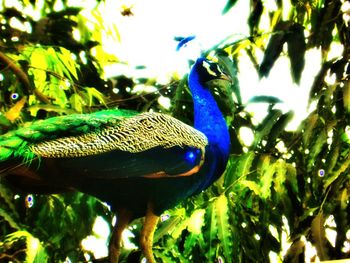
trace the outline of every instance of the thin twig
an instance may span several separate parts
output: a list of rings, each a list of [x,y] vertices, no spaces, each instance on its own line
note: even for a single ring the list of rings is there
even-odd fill
[[[16,76],[19,80],[25,87],[28,91],[32,91],[39,100],[44,103],[49,104],[50,104],[50,102],[48,98],[38,90],[32,87],[28,78],[28,77],[25,72],[14,63],[10,58],[0,51],[0,62],[3,62]]]

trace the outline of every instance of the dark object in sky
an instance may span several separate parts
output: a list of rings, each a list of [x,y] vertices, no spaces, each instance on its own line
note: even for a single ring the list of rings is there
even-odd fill
[[[179,51],[182,47],[187,45],[187,43],[193,40],[194,38],[195,40],[195,36],[191,36],[184,38],[179,38],[175,40],[179,40],[180,41],[177,46],[176,51]]]

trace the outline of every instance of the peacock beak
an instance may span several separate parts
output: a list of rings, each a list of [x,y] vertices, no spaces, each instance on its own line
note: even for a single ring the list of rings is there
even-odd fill
[[[222,73],[219,77],[219,79],[225,80],[230,82],[232,85],[233,82],[232,77],[225,73]]]

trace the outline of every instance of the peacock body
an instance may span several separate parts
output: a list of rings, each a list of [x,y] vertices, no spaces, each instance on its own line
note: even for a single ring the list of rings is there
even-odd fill
[[[117,214],[118,218],[110,243],[110,254],[111,262],[116,262],[120,252],[120,244],[121,232],[132,219],[146,216],[140,242],[142,250],[149,262],[154,262],[152,251],[152,238],[160,214],[165,210],[173,207],[182,200],[205,189],[221,176],[227,164],[230,148],[230,142],[226,123],[210,91],[204,86],[207,81],[218,78],[226,78],[216,64],[200,58],[195,63],[189,75],[189,86],[194,100],[194,128],[168,115],[157,113],[136,113],[131,111],[109,110],[88,114],[80,114],[57,117],[34,122],[0,137],[0,170],[12,184],[27,191],[46,194],[76,190],[92,195],[108,203]]]

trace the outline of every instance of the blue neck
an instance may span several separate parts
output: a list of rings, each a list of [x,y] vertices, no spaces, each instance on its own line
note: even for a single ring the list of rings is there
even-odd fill
[[[198,73],[194,70],[192,70],[189,76],[189,85],[192,95],[194,103],[194,127],[198,130],[204,133],[207,137],[210,145],[214,145],[218,147],[224,158],[227,159],[229,155],[230,149],[230,139],[226,122],[217,104],[209,90],[203,86],[200,82],[198,77]]]

